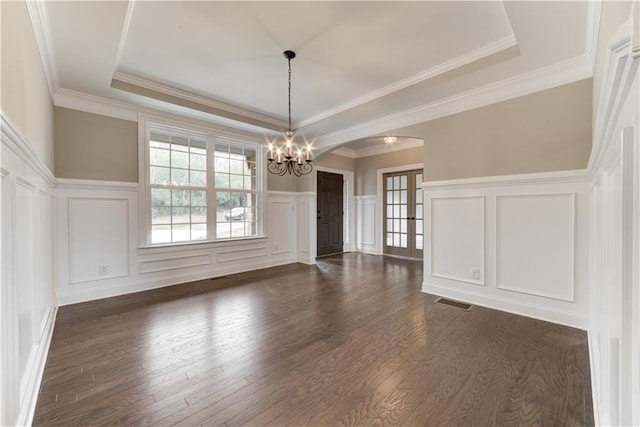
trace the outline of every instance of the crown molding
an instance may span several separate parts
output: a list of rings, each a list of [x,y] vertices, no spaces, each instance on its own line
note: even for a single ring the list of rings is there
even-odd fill
[[[183,106],[188,108],[197,109],[201,111],[208,112],[212,109],[216,111],[221,115],[226,117],[235,120],[239,118],[246,118],[258,123],[251,123],[272,130],[281,130],[288,127],[288,123],[286,120],[237,106],[183,90],[172,87],[137,76],[132,75],[121,71],[116,71],[113,76],[113,82],[117,83],[121,83],[153,92],[187,102]],[[117,87],[112,82],[112,87],[138,94],[138,93],[129,89]],[[150,95],[141,94],[145,97]]]
[[[136,107],[130,104],[67,89],[59,89],[54,95],[53,101],[55,106],[96,114],[119,119],[138,122],[138,112],[146,110],[142,107]]]
[[[32,25],[42,64],[50,95],[52,99],[60,87],[51,32],[50,22],[45,1],[30,0],[26,0],[26,4]]]
[[[299,122],[296,127],[301,128],[345,111],[375,100],[392,93],[416,84],[461,67],[509,48],[518,45],[513,33],[508,36],[442,63],[416,74],[354,99],[306,119]]]
[[[169,107],[165,110],[152,108],[126,102],[118,101],[67,89],[59,89],[54,98],[54,105],[60,107],[130,121],[138,122],[140,114],[155,117],[164,117],[170,120],[178,118],[182,120],[192,121],[192,123],[201,123],[207,126],[213,125],[236,129],[263,137],[267,135],[280,135],[279,133],[239,122],[231,122],[227,119],[195,110]]]
[[[4,113],[0,113],[0,132],[3,150],[5,147],[12,151],[15,155],[36,172],[40,177],[53,186],[57,186],[57,181],[51,170],[41,161],[39,157],[29,144],[21,132],[15,127]]]
[[[497,82],[480,87],[434,102],[419,106],[360,124],[323,135],[316,140],[315,147],[328,149],[343,143],[400,128],[455,114],[560,86],[592,77],[593,72],[589,58],[584,54],[567,60],[546,66]]]
[[[422,147],[424,144],[424,140],[417,138],[408,138],[404,141],[399,141],[392,144],[387,144],[382,142],[382,138],[373,138],[371,147],[366,147],[358,149],[354,149],[346,147],[337,149],[330,152],[334,154],[354,159],[393,152],[418,147]]]

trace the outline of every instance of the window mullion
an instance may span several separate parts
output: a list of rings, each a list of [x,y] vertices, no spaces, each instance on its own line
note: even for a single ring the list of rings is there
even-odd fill
[[[217,219],[216,193],[215,184],[215,138],[209,137],[207,140],[207,229],[208,239],[213,240],[217,239],[216,233]]]

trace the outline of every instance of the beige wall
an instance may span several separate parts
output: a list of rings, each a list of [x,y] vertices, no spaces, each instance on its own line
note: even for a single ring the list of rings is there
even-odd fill
[[[602,7],[597,47],[593,81],[593,116],[595,120],[603,83],[608,52],[607,46],[609,41],[615,34],[620,26],[629,18],[632,2],[628,1],[606,1],[602,3]]]
[[[297,184],[298,178],[292,175],[278,176],[267,172],[267,190],[274,191],[297,192]]]
[[[386,168],[397,167],[413,164],[422,163],[423,155],[423,147],[417,147],[408,149],[391,152],[383,154],[365,157],[356,159],[355,164],[355,195],[375,195],[377,191],[377,170]]]
[[[0,4],[2,17],[1,42],[1,103],[2,113],[21,133],[42,162],[53,172],[54,162],[53,107],[45,75],[27,8],[24,2],[10,2],[2,1]]]
[[[314,163],[315,167],[322,167],[354,172],[355,168],[355,163],[354,159],[330,153],[324,153],[316,159]],[[316,191],[315,173],[297,178],[297,191],[299,192]]]
[[[354,159],[349,158],[330,153],[324,153],[323,155],[315,159],[313,163],[314,167],[314,171],[309,175],[298,177],[294,175],[286,175],[281,177],[273,174],[267,173],[267,190],[272,191],[303,192],[310,191],[315,191],[315,170],[318,166],[335,169],[350,171],[354,171],[355,167]]]
[[[137,135],[137,123],[59,107],[55,107],[55,175],[59,178],[66,178],[132,182],[138,182]]]
[[[424,164],[425,180],[429,181],[577,169],[586,168],[591,148],[591,127],[592,81],[588,79],[570,84],[454,115],[393,131],[392,133],[424,139]],[[370,188],[362,186],[360,191],[365,190],[365,194],[370,194]]]

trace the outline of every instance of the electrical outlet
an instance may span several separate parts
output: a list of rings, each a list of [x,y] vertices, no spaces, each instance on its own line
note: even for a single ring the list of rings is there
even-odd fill
[[[99,267],[98,265],[99,275],[105,275],[109,274],[109,266],[107,265],[100,265]]]
[[[480,269],[478,268],[474,268],[472,269],[471,270],[471,279],[476,280],[480,280]]]

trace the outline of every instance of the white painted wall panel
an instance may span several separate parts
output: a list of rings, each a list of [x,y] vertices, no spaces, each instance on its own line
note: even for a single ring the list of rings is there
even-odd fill
[[[573,301],[574,279],[574,264],[575,194],[553,194],[547,195],[529,195],[497,196],[496,231],[496,286],[503,289],[569,301]]]
[[[68,219],[69,223],[70,283],[79,283],[129,275],[129,207],[127,199],[75,198],[70,198],[68,202],[69,215]],[[108,271],[100,273],[100,266],[105,266]]]
[[[15,190],[15,211],[20,214],[15,215],[14,265],[15,283],[17,294],[18,320],[18,376],[24,379],[29,361],[35,348],[35,333],[34,326],[37,322],[37,314],[34,308],[34,260],[35,256],[34,243],[34,187],[20,179],[17,183]],[[26,391],[23,380],[20,395],[22,400]]]
[[[0,343],[0,425],[28,425],[33,415],[41,378],[53,329],[56,311],[55,302],[52,296],[53,279],[51,275],[52,261],[51,229],[53,217],[50,194],[54,192],[55,178],[33,152],[30,145],[4,115],[0,115],[2,140],[0,174],[2,178],[2,219],[1,223],[2,265],[0,304],[0,328],[2,336]]]
[[[287,200],[269,200],[270,213],[269,234],[271,239],[272,249],[272,254],[283,254],[292,252],[292,236],[291,231],[295,229],[293,220],[291,213],[293,206],[291,202]]]
[[[379,208],[377,202],[377,196],[371,195],[365,196],[356,196],[356,246],[359,251],[366,253],[379,255],[383,253],[380,238],[382,231],[377,228],[379,221],[377,210]]]
[[[430,250],[432,275],[439,277],[478,284],[483,284],[483,276],[485,262],[484,257],[485,244],[484,239],[485,230],[484,217],[485,201],[484,197],[440,197],[431,199],[431,233]],[[479,275],[476,279],[472,277],[472,269],[479,269]]]

